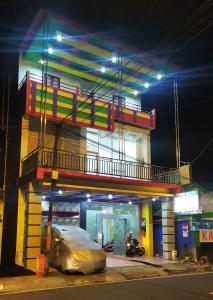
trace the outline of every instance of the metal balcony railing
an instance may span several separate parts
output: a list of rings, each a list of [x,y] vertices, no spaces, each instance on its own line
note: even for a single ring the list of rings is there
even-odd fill
[[[164,183],[176,184],[180,184],[180,178],[178,170],[172,168],[157,166],[140,162],[129,161],[103,157],[96,156],[88,154],[78,154],[60,150],[57,151],[56,168],[59,169],[70,170],[89,174],[93,174],[117,177],[121,178],[138,179]],[[53,158],[53,149],[41,149],[37,148],[22,159],[22,176],[34,170],[38,167],[48,168],[52,168]]]

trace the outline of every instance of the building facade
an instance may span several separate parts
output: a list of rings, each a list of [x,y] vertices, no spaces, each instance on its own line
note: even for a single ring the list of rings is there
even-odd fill
[[[169,259],[174,248],[174,225],[173,196],[181,189],[178,170],[151,165],[151,148],[150,135],[156,126],[156,110],[143,108],[143,93],[173,72],[175,68],[164,61],[148,55],[103,35],[93,34],[84,28],[53,13],[41,10],[36,17],[21,46],[19,62],[19,101],[22,108],[21,140],[18,203],[16,263],[35,271],[37,258],[42,250],[42,236],[45,236],[50,197],[53,201],[53,223],[79,226],[87,230],[93,238],[103,245],[114,239],[114,253],[124,255],[126,237],[129,231],[144,245],[147,255],[153,255],[153,228],[152,211],[153,199],[160,199],[162,207],[162,227],[163,257]],[[53,189],[53,179],[56,184]]]

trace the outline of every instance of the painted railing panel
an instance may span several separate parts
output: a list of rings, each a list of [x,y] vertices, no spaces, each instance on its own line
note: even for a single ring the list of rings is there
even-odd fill
[[[155,110],[150,112],[137,110],[119,105],[106,100],[95,99],[91,96],[84,95],[79,93],[79,88],[76,86],[76,93],[73,89],[56,88],[49,86],[42,85],[41,81],[31,79],[29,71],[26,75],[26,114],[40,117],[41,112],[46,112],[46,118],[58,122],[62,121],[73,125],[80,126],[89,127],[112,132],[114,131],[116,121],[144,128],[153,129],[156,127],[156,115]]]

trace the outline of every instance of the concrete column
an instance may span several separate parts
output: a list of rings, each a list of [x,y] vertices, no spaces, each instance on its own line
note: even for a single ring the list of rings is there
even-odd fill
[[[173,198],[165,197],[162,202],[162,231],[163,251],[163,258],[166,259],[172,259],[172,251],[175,250],[175,243],[174,224],[174,215],[173,202]]]
[[[86,229],[86,214],[87,206],[87,202],[83,201],[84,202],[80,202],[80,228],[84,229],[85,231]]]

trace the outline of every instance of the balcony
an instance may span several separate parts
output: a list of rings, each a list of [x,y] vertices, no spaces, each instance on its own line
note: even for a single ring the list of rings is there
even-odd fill
[[[77,154],[66,151],[59,150],[57,153],[56,165],[56,169],[61,170],[66,170],[79,172],[79,174],[89,174],[115,177],[116,178],[123,178],[135,180],[142,180],[161,183],[175,184],[179,184],[180,182],[179,172],[175,169],[171,168],[156,166],[149,164],[137,162],[122,160],[113,159],[104,157],[99,157],[91,155],[85,154]],[[22,176],[26,175],[40,167],[41,168],[51,169],[53,161],[53,149],[41,149],[37,148],[22,159]]]
[[[45,112],[47,119],[59,122],[63,120],[65,122],[77,126],[81,126],[94,128],[107,131],[113,132],[115,127],[115,122],[119,122],[151,130],[156,127],[156,114],[155,110],[150,110],[144,107],[130,103],[124,99],[121,100],[115,93],[113,96],[102,95],[98,93],[91,95],[91,91],[85,90],[80,90],[79,86],[70,85],[66,83],[60,82],[60,89],[50,85],[45,86],[42,82],[42,78],[39,76],[28,72],[19,85],[20,95],[25,94],[26,99],[25,103],[25,114],[40,117],[40,114]],[[113,90],[109,92],[112,94]]]

